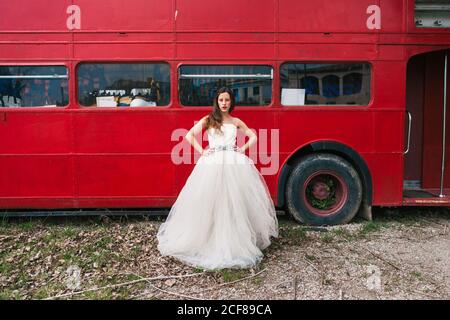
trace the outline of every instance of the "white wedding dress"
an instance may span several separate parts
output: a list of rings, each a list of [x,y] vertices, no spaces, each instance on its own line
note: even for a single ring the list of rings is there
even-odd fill
[[[212,128],[208,129],[208,137],[210,153],[201,157],[197,163],[182,189],[165,222],[160,227],[157,236],[159,242],[158,248],[162,255],[172,256],[189,265],[206,269],[239,268],[245,268],[253,266],[259,263],[263,256],[262,250],[270,245],[271,237],[278,237],[278,223],[274,206],[264,179],[254,165],[253,161],[244,154],[236,151],[236,141],[237,127],[233,124],[223,124],[220,132]]]

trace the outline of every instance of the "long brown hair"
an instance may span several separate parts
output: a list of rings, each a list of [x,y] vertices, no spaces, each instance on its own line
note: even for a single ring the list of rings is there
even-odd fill
[[[206,120],[206,129],[210,128],[211,127],[220,130],[221,127],[223,122],[223,118],[222,113],[219,107],[218,100],[219,95],[223,93],[228,93],[230,96],[231,103],[229,111],[230,115],[233,110],[235,106],[235,99],[233,91],[230,88],[226,87],[221,87],[217,92],[213,102],[213,109],[208,116]]]

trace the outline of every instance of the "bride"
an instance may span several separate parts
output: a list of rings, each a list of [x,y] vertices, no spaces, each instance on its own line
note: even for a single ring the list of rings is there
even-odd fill
[[[235,103],[233,92],[228,88],[221,88],[216,95],[212,112],[200,120],[187,134],[186,138],[197,151],[202,155],[182,189],[165,222],[160,226],[157,236],[159,244],[158,248],[162,255],[171,256],[189,265],[206,269],[245,268],[254,266],[260,262],[263,256],[262,250],[270,245],[271,237],[278,237],[278,223],[274,205],[264,180],[252,161],[243,152],[257,141],[257,137],[242,120],[231,116]],[[209,149],[204,150],[194,137],[204,129],[208,132]],[[237,129],[243,131],[249,138],[248,142],[241,147],[236,146]]]

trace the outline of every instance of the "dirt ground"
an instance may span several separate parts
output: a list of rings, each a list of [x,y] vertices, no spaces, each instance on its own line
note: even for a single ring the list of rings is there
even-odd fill
[[[0,299],[7,299],[337,299],[450,299],[450,211],[446,208],[404,208],[398,209],[374,208],[374,221],[357,220],[347,225],[330,227],[309,227],[299,225],[286,216],[279,216],[280,235],[265,252],[265,259],[254,269],[205,271],[187,266],[171,258],[161,256],[156,249],[156,233],[163,218],[129,218],[125,217],[79,218],[4,218],[0,226]]]

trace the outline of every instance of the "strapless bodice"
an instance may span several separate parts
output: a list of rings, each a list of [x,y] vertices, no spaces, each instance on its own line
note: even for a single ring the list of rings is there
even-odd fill
[[[222,132],[214,128],[209,128],[207,132],[208,132],[208,137],[209,147],[211,148],[232,147],[236,146],[237,127],[233,124],[227,123],[223,123],[221,129]]]

